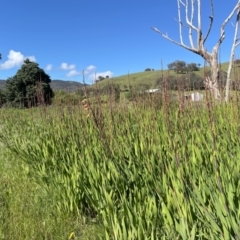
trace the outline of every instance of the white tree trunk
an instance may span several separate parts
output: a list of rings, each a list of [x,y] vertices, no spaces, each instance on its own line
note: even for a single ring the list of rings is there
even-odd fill
[[[212,94],[216,100],[220,100],[221,99],[221,95],[218,87],[219,77],[218,59],[218,52],[213,50],[213,51],[210,62],[209,62],[211,69],[211,86],[210,90]]]
[[[207,61],[210,66],[211,72],[210,76],[206,76],[206,77],[204,80],[205,85],[206,89],[209,89],[214,99],[219,100],[221,99],[221,96],[218,85],[219,77],[218,58],[218,50],[217,46],[213,48],[213,50],[211,54],[203,50],[202,50],[200,55]]]
[[[240,10],[238,9],[235,28],[234,38],[231,51],[229,64],[227,74],[226,90],[225,97],[225,101],[228,102],[230,97],[230,91],[231,77],[231,73],[234,60],[235,55],[235,51],[236,47],[240,44],[239,39],[237,39],[239,23],[240,14]]]

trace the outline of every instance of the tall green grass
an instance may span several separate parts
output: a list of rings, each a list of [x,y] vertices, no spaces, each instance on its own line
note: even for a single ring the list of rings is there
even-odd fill
[[[50,216],[62,219],[61,215],[77,217],[89,222],[94,220],[103,231],[103,234],[95,234],[104,239],[240,239],[239,177],[240,139],[239,108],[237,104],[221,105],[214,106],[210,102],[183,108],[163,97],[163,106],[159,107],[158,100],[149,98],[143,102],[131,103],[127,105],[111,103],[107,106],[92,104],[89,109],[91,114],[89,118],[82,106],[45,108],[17,111],[2,110],[1,122],[2,126],[0,137],[6,148],[18,159],[17,166],[21,166],[24,173],[24,182],[28,181],[34,189],[30,189],[35,197],[35,191],[40,191],[36,196],[50,202],[39,212],[41,216]],[[62,235],[63,240],[68,225],[55,235],[54,231],[47,237],[38,239],[61,239],[56,236]],[[6,224],[11,217],[6,212],[2,221],[6,226],[6,235],[12,231]],[[41,205],[38,199],[30,203],[37,208]],[[78,238],[78,232],[73,230],[72,237]],[[34,235],[34,229],[25,231]],[[5,205],[1,207],[4,211],[8,209]],[[18,221],[22,221],[20,213]],[[29,221],[35,221],[32,217]]]
[[[39,240],[46,239],[83,239],[95,239],[103,232],[100,224],[83,217],[78,214],[71,214],[61,211],[57,211],[56,204],[60,197],[59,192],[53,184],[45,187],[46,183],[45,179],[34,173],[32,166],[25,161],[23,157],[10,150],[1,142],[0,149],[0,239],[9,240],[20,239],[18,240],[33,239]],[[24,138],[24,128],[26,131],[30,130],[29,124],[34,124],[32,114],[36,114],[36,121],[40,124],[46,120],[45,116],[42,112],[37,110],[33,113],[23,110],[19,111],[17,110],[1,109],[1,134],[15,134],[11,136],[5,136],[2,138]],[[12,128],[11,133],[6,128]],[[33,141],[37,140],[37,134],[35,138]]]

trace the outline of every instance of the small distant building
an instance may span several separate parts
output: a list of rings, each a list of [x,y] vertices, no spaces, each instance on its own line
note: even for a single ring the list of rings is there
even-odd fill
[[[162,91],[159,89],[149,89],[144,92],[146,93],[152,94],[155,93],[159,93]]]
[[[193,92],[195,93],[187,94],[189,95],[184,94],[184,98],[187,100],[196,101],[203,101],[203,94],[202,94],[198,92]]]

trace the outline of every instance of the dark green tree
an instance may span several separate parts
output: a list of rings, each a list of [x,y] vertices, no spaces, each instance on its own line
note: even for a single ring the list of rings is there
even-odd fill
[[[104,80],[105,78],[101,76],[99,76],[98,79],[100,81]]]
[[[197,64],[195,63],[189,63],[188,65],[187,63],[186,70],[188,72],[199,71],[199,68]]]
[[[51,80],[50,76],[45,73],[43,69],[39,68],[38,64],[27,59],[26,59],[23,64],[21,68],[17,71],[16,75],[10,78],[6,81],[5,92],[5,96],[6,102],[10,105],[20,107],[29,107],[36,106],[44,104],[50,104],[52,99],[54,95],[53,91],[50,85]]]
[[[180,73],[185,73],[186,71],[186,62],[184,61],[175,61],[175,70],[174,68],[175,72]]]
[[[5,94],[3,90],[1,88],[0,90],[0,105],[1,107],[4,103],[5,105],[6,100],[5,99]]]
[[[170,63],[167,65],[169,70],[174,70],[175,66],[175,62],[171,62],[173,63]]]
[[[173,70],[177,73],[181,73],[181,74],[183,73],[197,71],[199,70],[200,64],[192,63],[186,64],[186,62],[184,61],[177,60],[167,65],[169,70]]]
[[[184,61],[177,60],[169,64],[168,65],[169,70],[173,70],[177,73],[185,73],[186,71],[186,62]]]

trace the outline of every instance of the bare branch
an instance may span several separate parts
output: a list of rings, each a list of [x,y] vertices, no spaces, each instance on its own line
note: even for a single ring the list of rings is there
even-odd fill
[[[151,27],[152,30],[158,33],[162,33],[155,27]]]
[[[179,1],[185,8],[185,4],[180,0]]]
[[[211,8],[211,16],[209,16],[210,20],[209,28],[208,29],[206,36],[203,41],[203,45],[205,43],[209,35],[212,28],[214,16],[214,11],[213,2],[214,1],[210,0]]]
[[[186,21],[189,26],[193,29],[197,31],[198,31],[197,27],[192,24],[194,23],[190,21],[188,17],[188,0],[186,2],[185,8],[186,16]],[[194,0],[190,0],[192,1]]]
[[[202,46],[201,47],[202,41],[202,29],[201,14],[201,0],[197,0],[198,4],[198,31],[197,29],[198,35],[198,45],[197,43],[199,50]]]
[[[155,27],[151,27],[151,29],[158,33],[163,37],[173,43],[186,49],[195,53],[199,54],[199,51],[197,49],[193,49],[189,47],[184,44],[182,44],[178,42],[175,41],[169,37],[168,36],[168,35],[163,33],[160,31]]]
[[[181,25],[186,28],[191,28],[188,26],[183,24],[183,22],[181,22]],[[179,23],[180,23],[179,20],[178,21],[175,17],[174,19],[175,21]]]
[[[240,42],[238,42],[238,44],[237,42],[235,46],[238,47],[240,44]]]
[[[217,44],[216,44],[214,48],[215,48],[217,51],[219,47],[223,41],[225,37],[225,27],[226,25],[230,20],[236,11],[237,10],[239,9],[240,5],[240,1],[238,1],[238,2],[232,11],[227,18],[226,18],[221,27],[221,34]]]
[[[198,34],[198,36],[202,36],[201,30],[201,28],[199,32],[199,30],[196,26],[195,27],[193,23],[194,13],[194,8],[195,0],[191,0],[191,16],[189,21],[188,12],[188,0],[186,2],[186,3],[185,7],[186,21],[190,28],[189,31],[189,38],[190,44],[192,48],[193,49],[197,50],[194,46],[192,36],[192,30],[195,30]],[[198,46],[198,52],[199,52],[201,48],[199,44],[197,44]]]
[[[180,9],[181,11],[180,4],[180,0],[177,0],[178,6],[178,14],[179,24],[179,28],[180,40],[181,44],[185,44],[183,43],[182,32],[182,24],[181,17],[181,13]]]
[[[189,37],[190,43],[192,48],[194,48],[194,46],[192,36],[192,29],[190,26],[189,31]],[[193,22],[194,14],[194,1],[192,0],[191,3],[192,1],[191,10],[191,20],[190,18],[191,24]]]

